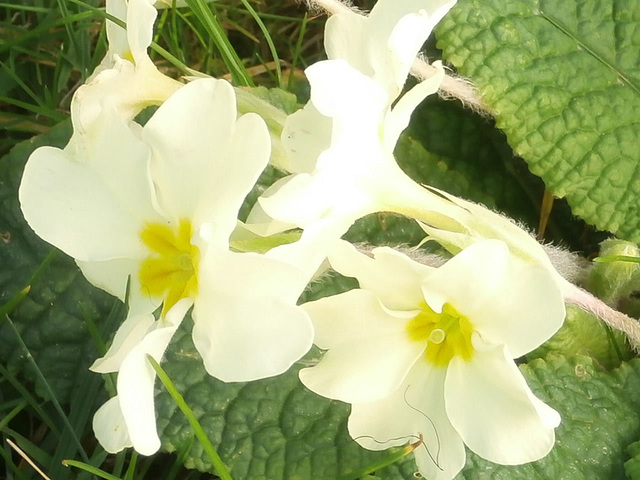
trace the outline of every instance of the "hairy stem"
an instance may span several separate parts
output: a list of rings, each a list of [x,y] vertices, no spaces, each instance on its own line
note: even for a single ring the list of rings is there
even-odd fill
[[[460,100],[466,107],[470,108],[479,113],[491,117],[493,113],[490,109],[482,100],[479,96],[474,86],[468,81],[459,77],[450,74],[446,74],[439,90],[440,95],[445,98],[454,98]],[[335,14],[347,12],[362,13],[348,3],[338,0],[306,0],[309,7],[315,9],[319,9],[330,14]],[[437,72],[436,68],[420,58],[417,58],[412,65],[411,73],[420,80],[424,80],[429,78]]]
[[[572,284],[568,284],[572,286],[564,289],[565,301],[570,304],[577,306],[594,315],[609,326],[624,333],[627,337],[630,344],[635,352],[640,352],[640,322],[614,309],[598,298],[586,291]]]

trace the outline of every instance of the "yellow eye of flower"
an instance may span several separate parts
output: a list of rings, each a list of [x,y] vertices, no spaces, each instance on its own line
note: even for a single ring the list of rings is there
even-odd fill
[[[141,240],[150,250],[148,257],[142,262],[139,273],[139,278],[143,292],[150,295],[164,297],[164,302],[162,312],[163,317],[181,298],[193,297],[197,294],[198,284],[197,278],[200,253],[198,247],[191,244],[191,239],[193,234],[190,220],[180,220],[177,228],[162,224],[154,223],[147,223],[140,235]]]
[[[131,50],[127,50],[123,55],[123,57],[122,58],[129,61],[135,65],[136,63],[135,61],[132,53]]]
[[[422,311],[408,323],[406,328],[410,339],[414,341],[427,342],[427,347],[425,353],[425,359],[436,366],[447,366],[453,357],[457,356],[467,361],[473,357],[474,351],[470,336],[473,332],[473,326],[468,318],[462,315],[449,303],[444,303],[441,314],[434,312],[424,301],[420,306]]]

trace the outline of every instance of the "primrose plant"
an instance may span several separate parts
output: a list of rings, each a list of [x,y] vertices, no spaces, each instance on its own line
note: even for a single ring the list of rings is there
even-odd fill
[[[259,231],[258,225],[240,224],[237,213],[271,158],[271,135],[264,120],[257,113],[238,114],[235,89],[224,79],[200,78],[183,83],[161,74],[148,56],[157,11],[153,0],[107,0],[107,12],[126,22],[126,28],[107,20],[108,53],[93,75],[75,93],[72,104],[73,137],[65,148],[40,147],[28,159],[18,194],[27,223],[42,238],[74,258],[88,281],[124,301],[128,287],[128,314],[103,357],[95,360],[92,371],[117,374],[117,393],[95,413],[94,430],[101,445],[111,453],[131,446],[141,454],[151,455],[161,447],[154,409],[155,372],[146,359],[148,354],[159,362],[188,311],[193,319],[192,339],[208,374],[224,382],[252,381],[282,374],[309,351],[313,343],[324,352],[319,362],[300,371],[300,381],[314,393],[352,405],[347,431],[364,449],[381,450],[422,440],[414,455],[420,474],[429,479],[453,479],[465,465],[465,447],[491,462],[513,466],[542,458],[553,448],[560,415],[534,395],[513,361],[547,341],[562,326],[565,315],[564,299],[574,287],[557,271],[542,246],[513,221],[481,206],[413,181],[397,165],[393,151],[417,104],[437,91],[446,73],[437,62],[434,75],[404,91],[411,67],[430,32],[456,3],[449,0],[379,0],[368,17],[344,7],[327,21],[325,35],[327,58],[305,70],[311,87],[311,101],[284,121],[281,139],[290,176],[268,190],[253,207],[274,224],[271,234],[294,228],[303,233],[271,249],[251,251],[234,248],[234,235]],[[426,237],[448,249],[451,257],[439,267],[423,264],[388,246],[371,251],[340,239],[357,219],[375,212],[395,212],[420,222]],[[358,280],[359,288],[299,305],[298,298],[327,260],[334,271]],[[159,106],[144,127],[135,121],[136,115],[151,104]]]

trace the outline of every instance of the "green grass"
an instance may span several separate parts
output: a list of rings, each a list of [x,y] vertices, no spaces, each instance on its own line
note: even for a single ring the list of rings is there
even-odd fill
[[[305,66],[323,57],[322,32],[324,21],[323,16],[305,17],[305,9],[294,0],[247,2],[246,6],[239,0],[223,0],[204,5],[200,0],[194,0],[197,10],[168,8],[160,11],[151,57],[164,73],[177,78],[190,71],[185,66],[212,76],[226,78],[240,85],[286,86],[289,90],[304,94],[307,88],[302,71]],[[15,143],[47,130],[68,115],[73,92],[85,80],[102,58],[107,48],[103,25],[105,14],[100,0],[31,0],[27,2],[0,3],[0,155],[6,153]]]

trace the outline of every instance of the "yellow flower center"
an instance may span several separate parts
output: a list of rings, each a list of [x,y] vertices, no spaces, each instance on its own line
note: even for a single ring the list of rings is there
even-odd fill
[[[123,57],[122,58],[129,61],[135,65],[136,63],[132,54],[131,50],[127,50],[123,55]]]
[[[406,327],[409,337],[412,341],[427,342],[424,359],[436,366],[447,366],[453,357],[457,356],[467,361],[473,357],[474,351],[471,339],[473,331],[473,326],[467,317],[460,314],[455,307],[448,303],[444,303],[441,314],[435,312],[424,302],[420,305],[421,311],[417,316],[410,320]]]
[[[163,297],[164,301],[162,312],[163,317],[181,298],[193,297],[197,294],[198,284],[197,278],[200,255],[198,247],[190,243],[193,233],[190,220],[180,220],[176,228],[164,224],[152,223],[147,224],[140,235],[142,241],[151,252],[141,265],[139,273],[142,292],[154,296]]]

